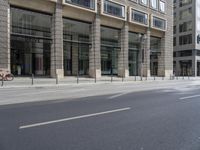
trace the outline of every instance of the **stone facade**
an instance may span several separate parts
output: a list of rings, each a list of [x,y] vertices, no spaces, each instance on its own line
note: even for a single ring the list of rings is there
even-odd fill
[[[0,0],[0,70],[6,70],[10,71],[10,9],[9,4],[7,0]]]
[[[137,3],[126,0],[122,1],[115,1],[117,2],[126,5],[127,14],[125,19],[118,19],[118,18],[103,14],[101,5],[103,5],[103,1],[99,0],[95,11],[80,8],[76,6],[64,5],[62,0],[52,1],[45,0],[41,2],[38,0],[32,0],[26,4],[24,0],[10,0],[9,4],[7,0],[0,0],[0,12],[4,12],[0,14],[0,22],[2,25],[0,29],[0,53],[1,51],[0,60],[0,68],[10,69],[10,24],[9,22],[10,18],[9,9],[10,5],[14,5],[20,7],[26,8],[31,10],[32,9],[52,14],[52,30],[51,59],[51,69],[50,74],[52,78],[57,76],[60,78],[64,77],[63,49],[63,17],[74,19],[76,20],[90,22],[92,26],[91,29],[91,38],[92,44],[89,49],[89,76],[99,78],[101,77],[101,26],[107,26],[120,29],[120,45],[121,47],[118,53],[118,76],[127,77],[129,76],[129,32],[134,32],[142,34],[146,36],[146,38],[143,44],[144,53],[143,54],[144,60],[142,65],[140,64],[141,75],[146,76],[150,76],[150,40],[151,36],[160,37],[162,40],[161,53],[158,60],[158,76],[168,76],[172,75],[173,65],[173,43],[172,39],[173,33],[173,5],[172,0],[165,1],[166,7],[166,13],[161,13],[152,9],[149,7],[145,7]],[[129,11],[129,7],[135,8],[139,10],[143,11],[149,14],[149,26],[142,26],[129,21],[129,17],[130,13]],[[152,14],[165,19],[167,23],[166,31],[163,31],[151,28],[152,23],[150,20]],[[77,74],[78,68],[77,69],[78,58],[78,54],[77,50],[73,49],[72,53],[72,57],[74,61],[72,63],[72,73],[73,75]]]

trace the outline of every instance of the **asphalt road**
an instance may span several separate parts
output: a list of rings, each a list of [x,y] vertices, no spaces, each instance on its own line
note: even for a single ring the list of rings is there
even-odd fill
[[[200,96],[199,94],[200,86],[195,86],[191,91],[177,91],[169,89],[157,90],[120,94],[97,96],[77,99],[70,101],[65,99],[52,101],[17,104],[0,106],[0,150],[200,150]]]

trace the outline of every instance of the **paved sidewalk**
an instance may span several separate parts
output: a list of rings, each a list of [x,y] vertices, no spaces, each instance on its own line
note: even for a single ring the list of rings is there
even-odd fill
[[[200,88],[200,80],[189,80],[152,80],[132,82],[123,82],[104,83],[106,82],[94,84],[96,83],[87,84],[81,83],[83,84],[66,84],[63,86],[58,85],[58,86],[30,86],[29,88],[20,86],[17,88],[0,88],[0,105],[15,104],[19,103],[34,102],[49,101],[53,100],[53,102],[60,101],[70,101],[74,99],[95,96],[100,96],[105,95],[109,101],[123,95],[125,95],[134,92],[139,92],[153,90],[157,90],[159,93],[159,90],[163,90],[166,92],[177,92],[181,94],[186,94],[187,92],[191,92],[195,89]]]
[[[150,77],[146,78],[144,77],[142,78],[138,76],[134,77],[123,78],[117,77],[113,77],[105,76],[98,79],[97,78],[96,83],[94,78],[81,77],[77,79],[77,77],[66,77],[62,79],[57,80],[54,78],[34,78],[33,81],[31,77],[18,77],[16,78],[12,81],[4,81],[2,85],[2,81],[0,81],[0,88],[7,88],[34,87],[52,87],[63,86],[81,84],[97,84],[114,83],[123,83],[121,82],[130,83],[146,82],[165,81],[170,81],[170,78],[154,77]],[[200,80],[200,78],[188,77],[176,77],[173,79],[177,81],[194,80]]]

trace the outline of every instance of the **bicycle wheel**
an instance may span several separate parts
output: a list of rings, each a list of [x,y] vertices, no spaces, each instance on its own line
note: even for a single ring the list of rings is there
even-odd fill
[[[14,75],[12,74],[7,74],[5,77],[6,80],[8,81],[12,81],[14,79]]]

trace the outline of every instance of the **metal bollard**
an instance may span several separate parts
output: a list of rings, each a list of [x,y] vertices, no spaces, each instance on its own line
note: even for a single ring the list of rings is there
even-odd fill
[[[95,75],[95,84],[97,81],[97,79]]]
[[[79,84],[79,75],[77,71],[77,84]]]
[[[4,84],[4,80],[2,76],[2,83],[1,85],[3,88]]]
[[[154,81],[156,79],[154,74]]]
[[[141,81],[143,81],[143,77],[141,75],[140,78],[141,76]]]
[[[164,80],[164,76],[162,76],[162,80]]]
[[[56,84],[58,84],[58,74],[56,74]]]
[[[34,85],[34,74],[32,74],[32,80],[31,84]]]
[[[136,74],[135,77],[135,82],[137,79],[136,78]]]

